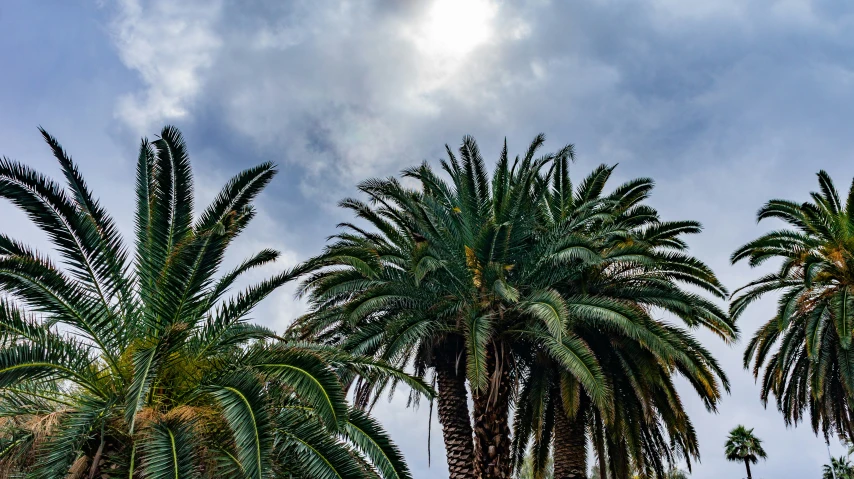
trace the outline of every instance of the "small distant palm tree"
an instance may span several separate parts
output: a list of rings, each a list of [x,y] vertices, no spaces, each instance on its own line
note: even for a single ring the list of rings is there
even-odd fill
[[[831,463],[823,466],[823,474],[822,479],[850,479],[854,478],[854,466],[845,456],[841,456],[838,458],[831,458]]]
[[[689,479],[690,475],[685,471],[681,469],[674,467],[669,470],[666,474],[665,479]]]
[[[747,479],[752,479],[750,464],[756,464],[759,458],[766,459],[767,455],[762,446],[761,440],[753,434],[753,429],[747,429],[742,424],[731,431],[725,444],[725,448],[726,458],[731,461],[744,461],[747,472]]]

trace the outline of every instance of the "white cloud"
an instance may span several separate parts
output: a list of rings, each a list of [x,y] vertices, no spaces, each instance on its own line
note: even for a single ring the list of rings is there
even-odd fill
[[[139,0],[119,0],[119,12],[112,25],[113,36],[121,59],[128,68],[138,71],[144,86],[141,91],[125,95],[118,102],[116,114],[137,132],[146,132],[166,121],[187,119],[193,102],[203,87],[203,75],[213,62],[215,55],[221,44],[214,28],[222,9],[222,1],[207,1],[183,0],[179,2],[164,0],[143,3]]]
[[[463,57],[477,47],[491,40],[495,34],[492,23],[497,9],[496,5],[487,0],[434,0],[421,19],[414,22],[414,28],[407,25],[403,31],[420,50],[435,59]]]
[[[135,0],[123,0],[120,14],[114,23],[116,43],[124,64],[140,73],[144,87],[119,100],[118,115],[127,125],[140,131],[166,121],[192,119],[195,102],[203,96],[205,106],[232,129],[265,148],[304,166],[309,175],[323,175],[323,182],[353,183],[351,179],[390,172],[390,167],[423,159],[411,141],[424,126],[435,122],[449,110],[462,106],[483,122],[494,122],[502,84],[491,77],[501,66],[501,46],[526,39],[531,27],[493,0],[468,0],[461,4],[439,0],[431,4],[395,4],[340,2],[337,7],[319,8],[315,2],[260,2],[260,13],[229,2],[156,2],[142,4]],[[542,75],[535,66],[525,72],[508,72],[504,79]],[[456,141],[460,119],[448,123],[449,140]],[[309,177],[305,191],[318,189]]]

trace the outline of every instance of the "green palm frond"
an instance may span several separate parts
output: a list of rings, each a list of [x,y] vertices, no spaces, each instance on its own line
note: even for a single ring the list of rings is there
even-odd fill
[[[86,216],[60,186],[37,172],[22,164],[3,158],[0,162],[0,196],[9,200],[25,212],[34,223],[50,238],[74,277],[78,280],[91,287],[105,306],[109,305],[102,276],[111,270],[110,257],[116,255],[104,250],[103,239],[97,230],[99,227],[90,217]]]
[[[551,357],[566,371],[582,385],[594,404],[605,409],[609,408],[610,392],[606,386],[605,375],[593,352],[589,347],[580,337],[570,334],[558,339],[546,336],[543,341]]]
[[[62,338],[54,334],[48,334],[37,345],[26,342],[9,345],[0,350],[0,388],[13,386],[24,380],[37,381],[48,379],[53,380],[68,380],[88,390],[92,393],[101,396],[104,392],[98,383],[96,364],[87,345],[69,338]]]
[[[181,479],[198,477],[198,462],[192,421],[169,418],[156,421],[147,427],[143,434],[140,448],[142,469],[144,477],[156,479]]]
[[[167,354],[163,343],[158,343],[143,349],[133,352],[133,380],[127,391],[125,409],[125,419],[129,426],[129,433],[134,434],[137,413],[144,405],[151,386],[164,359]]]
[[[217,308],[214,314],[213,322],[218,323],[234,323],[243,319],[264,299],[283,285],[292,281],[303,271],[300,268],[295,269],[289,270],[251,286]]]
[[[565,299],[556,290],[540,290],[530,294],[520,303],[519,308],[525,313],[538,320],[548,329],[549,333],[559,341],[566,332],[569,324],[569,308]]]
[[[235,212],[241,212],[247,207],[251,206],[252,202],[269,183],[277,172],[275,164],[266,162],[243,171],[231,179],[227,183],[208,208],[203,212],[194,229],[198,231],[207,230],[220,223]]]
[[[33,476],[40,479],[52,479],[58,477],[64,477],[74,462],[80,458],[83,445],[101,431],[108,416],[111,404],[99,399],[86,396],[81,396],[73,409],[57,412],[61,416],[55,432],[38,450],[36,463],[33,468]]]
[[[215,304],[221,297],[226,292],[231,288],[239,277],[252,269],[260,267],[271,263],[277,260],[280,256],[280,252],[270,249],[264,249],[252,257],[244,261],[238,266],[217,280],[211,289],[207,299],[209,305]]]
[[[488,317],[482,315],[470,314],[466,321],[464,326],[467,338],[466,345],[467,361],[467,375],[473,391],[481,392],[486,388],[488,381],[488,373],[486,352],[486,348],[490,335],[490,322]]]
[[[849,351],[854,330],[852,323],[851,276],[852,214],[850,194],[844,205],[828,174],[822,170],[818,175],[820,191],[811,194],[812,202],[798,203],[786,200],[771,200],[759,210],[758,219],[776,218],[786,222],[788,227],[766,233],[736,250],[731,257],[733,262],[746,261],[753,267],[778,258],[781,264],[777,271],[754,280],[736,291],[731,304],[731,317],[741,316],[750,304],[769,293],[781,292],[776,313],[754,334],[745,351],[745,367],[752,367],[755,376],[762,376],[761,398],[765,401],[773,395],[787,423],[798,424],[808,412],[815,432],[827,436],[834,432],[845,437],[854,437],[854,425],[850,420],[849,399],[854,392],[854,384]]]
[[[360,410],[351,408],[344,429],[347,439],[375,465],[383,479],[406,479],[412,477],[401,452],[391,441],[378,422]]]
[[[324,429],[318,429],[305,413],[289,410],[284,410],[277,419],[279,426],[277,433],[280,439],[277,444],[278,454],[286,457],[288,467],[295,469],[304,477],[323,479],[354,479],[370,477],[353,451],[341,442],[330,437]]]
[[[242,374],[238,373],[210,388],[210,392],[222,409],[225,418],[233,434],[236,447],[236,456],[243,472],[247,478],[262,479],[270,468],[268,463],[272,445],[271,426],[262,385],[252,375],[243,370]]]
[[[267,377],[289,385],[305,401],[313,407],[326,426],[334,430],[346,420],[347,408],[342,385],[334,371],[323,359],[322,354],[316,351],[284,346],[274,346],[274,347],[256,350],[246,360],[247,365]]]

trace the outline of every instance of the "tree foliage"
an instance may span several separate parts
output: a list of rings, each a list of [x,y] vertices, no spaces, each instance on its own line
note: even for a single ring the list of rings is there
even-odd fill
[[[739,425],[730,432],[725,443],[725,455],[728,461],[741,462],[745,464],[748,479],[752,478],[751,473],[750,465],[757,463],[759,459],[766,459],[767,455],[762,445],[762,440],[755,436],[752,429]]]
[[[313,308],[295,326],[297,333],[401,365],[413,364],[418,375],[427,377],[442,355],[466,371],[478,418],[479,398],[516,405],[512,457],[489,462],[513,462],[518,469],[530,444],[536,450],[533,467],[541,473],[554,441],[555,413],[576,414],[581,403],[592,405],[588,430],[596,432],[598,450],[612,461],[614,471],[638,469],[661,477],[676,458],[698,456],[697,438],[672,382],[674,374],[685,376],[711,411],[729,384],[714,358],[688,331],[702,326],[731,342],[738,335],[726,312],[687,285],[722,299],[728,293],[706,265],[686,253],[685,235],[700,232],[699,223],[662,221],[655,210],[644,204],[652,187],[651,179],[632,180],[607,193],[604,188],[614,168],[601,165],[574,188],[568,171],[574,152],[571,145],[553,154],[537,156],[545,138],[538,136],[524,154],[511,159],[505,146],[491,174],[472,138],[465,137],[457,155],[449,149],[440,174],[426,163],[402,172],[418,186],[406,186],[396,178],[367,180],[358,187],[368,200],[347,199],[340,203],[368,226],[347,222],[322,254],[309,262],[313,272],[301,287]],[[679,326],[655,319],[654,311],[670,312],[683,323]],[[510,437],[509,427],[503,432],[490,431],[490,437]]]
[[[756,464],[760,458],[764,460],[767,456],[762,445],[762,441],[753,434],[753,429],[748,429],[740,424],[729,433],[725,446],[725,450],[726,458],[731,461],[748,461],[752,464]]]
[[[279,253],[265,249],[229,271],[218,274],[227,248],[256,215],[252,202],[277,172],[269,162],[244,171],[232,178],[199,217],[194,217],[194,190],[189,155],[179,130],[167,126],[155,141],[141,141],[136,173],[135,242],[132,249],[126,246],[112,217],[93,195],[78,168],[54,138],[41,131],[63,170],[64,186],[22,164],[5,158],[0,161],[0,196],[18,206],[47,236],[56,251],[50,256],[0,233],[0,289],[6,298],[0,302],[0,470],[4,474],[26,472],[27,477],[228,478],[309,477],[314,478],[411,477],[399,451],[375,421],[347,405],[345,392],[353,377],[396,378],[429,396],[430,388],[381,362],[309,343],[281,343],[273,331],[247,322],[247,316],[257,304],[300,271],[285,271],[228,296],[248,272],[275,261]]]
[[[843,203],[829,175],[822,170],[818,175],[820,191],[811,193],[811,201],[801,203],[779,199],[771,200],[758,211],[758,221],[775,218],[786,223],[786,228],[771,231],[739,248],[732,256],[732,262],[747,261],[753,268],[773,259],[780,259],[780,264],[776,271],[758,278],[739,289],[731,304],[731,314],[736,319],[754,302],[769,292],[780,292],[776,313],[763,324],[749,342],[744,355],[744,365],[760,380],[762,401],[766,403],[772,395],[787,424],[798,424],[808,412],[814,431],[827,437],[834,432],[849,439],[854,438],[851,407],[854,396],[854,351],[851,346],[854,329],[854,194],[854,183]]]
[[[572,371],[534,351],[528,356],[514,429],[517,462],[531,439],[538,464],[544,464],[551,444],[558,445],[557,414],[580,416],[580,432],[588,437],[601,462],[613,477],[624,477],[634,471],[642,477],[665,477],[677,459],[699,458],[699,441],[673,382],[675,374],[685,377],[709,410],[715,411],[723,390],[728,390],[728,379],[712,355],[688,331],[704,327],[729,342],[737,338],[737,330],[724,311],[711,301],[684,286],[696,286],[722,300],[727,292],[707,265],[689,255],[683,236],[700,232],[700,224],[690,221],[662,221],[656,210],[645,204],[654,186],[646,177],[628,181],[607,194],[605,188],[614,168],[601,165],[573,188],[567,158],[557,158],[546,203],[549,213],[542,220],[543,228],[565,236],[569,228],[576,244],[584,240],[585,257],[565,266],[566,274],[553,288],[571,304],[570,329],[589,350],[603,372],[612,399],[603,405],[589,400],[589,391],[573,378]],[[683,324],[656,319],[660,312],[669,313]]]
[[[822,469],[822,479],[850,479],[854,478],[854,466],[846,456],[841,456],[838,458],[831,458],[830,464],[825,464]]]

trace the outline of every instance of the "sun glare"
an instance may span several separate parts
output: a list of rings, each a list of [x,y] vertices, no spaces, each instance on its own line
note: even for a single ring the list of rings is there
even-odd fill
[[[441,55],[460,56],[464,55],[480,45],[488,41],[492,34],[491,20],[495,16],[496,8],[489,0],[435,0],[429,9],[416,41],[420,48],[430,53]]]

